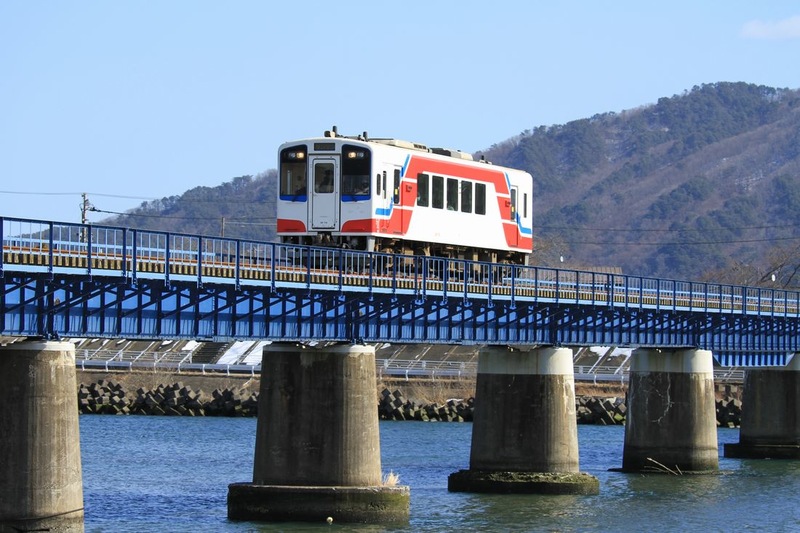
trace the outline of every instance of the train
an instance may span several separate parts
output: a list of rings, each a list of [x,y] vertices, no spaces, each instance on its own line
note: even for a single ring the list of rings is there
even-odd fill
[[[464,152],[391,138],[370,138],[366,132],[356,136],[340,135],[335,126],[321,136],[283,143],[278,151],[277,235],[281,243],[336,247],[409,256],[429,256],[499,263],[526,264],[533,249],[532,226],[533,178],[528,172],[495,165]]]

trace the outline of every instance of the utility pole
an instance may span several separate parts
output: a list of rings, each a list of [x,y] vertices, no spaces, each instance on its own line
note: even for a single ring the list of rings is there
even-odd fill
[[[91,204],[88,199],[87,193],[82,193],[81,214],[81,224],[87,224],[87,212],[92,208]]]
[[[94,209],[94,208],[88,198],[87,193],[82,193],[81,212],[81,224],[85,226],[88,222],[87,216],[87,212]],[[81,227],[80,242],[87,242],[87,231],[85,227]]]

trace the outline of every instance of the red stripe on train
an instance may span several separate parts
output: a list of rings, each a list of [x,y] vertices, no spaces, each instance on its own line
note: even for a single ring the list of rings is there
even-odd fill
[[[300,220],[284,219],[277,219],[277,232],[282,232],[305,233],[307,230],[304,222]]]
[[[373,219],[358,219],[346,221],[342,224],[341,231],[343,233],[373,233],[377,231],[377,220]]]
[[[407,215],[403,219],[401,224],[400,210],[395,208],[390,219],[381,218],[371,219],[360,219],[347,221],[342,224],[341,233],[374,233],[396,235],[404,235],[407,233],[410,221],[411,211],[406,211]]]

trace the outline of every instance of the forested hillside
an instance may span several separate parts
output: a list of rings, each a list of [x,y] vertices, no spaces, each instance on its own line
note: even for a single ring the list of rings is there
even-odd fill
[[[143,203],[140,207],[131,210],[125,215],[104,221],[116,225],[140,228],[267,241],[272,241],[275,237],[276,206],[277,192],[276,170],[272,169],[255,176],[245,176],[237,177],[216,187],[196,187],[180,195]]]
[[[534,177],[534,263],[570,267],[620,267],[625,273],[649,276],[755,283],[776,277],[776,286],[797,286],[800,216],[800,91],[765,87],[742,83],[720,83],[698,86],[683,94],[662,98],[655,104],[618,113],[605,113],[561,125],[536,127],[480,152],[493,163],[528,170]],[[274,237],[275,171],[271,169],[255,177],[241,176],[214,188],[198,187],[178,196],[147,203],[110,223],[245,238],[270,240]]]
[[[625,273],[693,279],[735,271],[741,281],[755,282],[784,264],[800,242],[800,92],[739,83],[717,83],[694,88],[684,94],[661,99],[655,104],[617,114],[608,113],[558,126],[536,128],[485,150],[486,157],[494,162],[529,170],[534,175],[534,233],[538,238],[537,261],[554,265],[562,256],[570,267],[601,265],[622,267]],[[792,268],[787,263],[777,275],[779,282],[791,282]]]

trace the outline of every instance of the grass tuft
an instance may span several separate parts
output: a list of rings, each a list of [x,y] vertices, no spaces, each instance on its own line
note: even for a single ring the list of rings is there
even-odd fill
[[[388,474],[384,475],[383,480],[383,486],[393,487],[398,485],[400,478],[399,474],[397,474],[392,471],[391,470]]]

